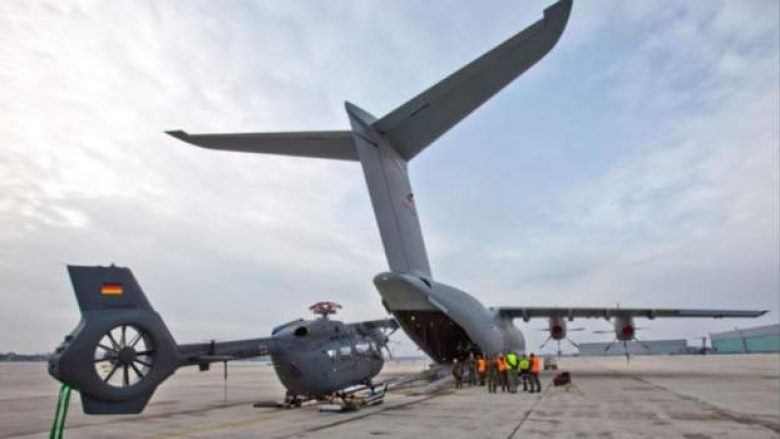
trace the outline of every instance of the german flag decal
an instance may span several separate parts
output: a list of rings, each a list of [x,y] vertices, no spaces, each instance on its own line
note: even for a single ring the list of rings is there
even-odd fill
[[[122,284],[116,283],[103,283],[101,289],[102,296],[103,295],[117,296],[123,294],[123,288]]]

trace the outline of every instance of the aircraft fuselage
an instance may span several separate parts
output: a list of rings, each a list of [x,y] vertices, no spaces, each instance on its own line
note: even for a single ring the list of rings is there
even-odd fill
[[[375,338],[359,334],[352,328],[339,321],[324,319],[300,320],[287,323],[274,331],[269,348],[269,352],[276,372],[281,382],[291,394],[312,397],[327,395],[353,385],[369,383],[380,371],[384,363],[381,351],[381,346]]]
[[[493,354],[510,350],[518,352],[524,351],[525,345],[522,333],[515,327],[510,319],[503,318],[497,313],[486,308],[474,297],[454,287],[409,274],[386,272],[375,276],[374,282],[382,298],[382,302],[388,311],[394,314],[403,329],[422,350],[437,362],[448,362],[455,358],[461,358],[471,350]]]

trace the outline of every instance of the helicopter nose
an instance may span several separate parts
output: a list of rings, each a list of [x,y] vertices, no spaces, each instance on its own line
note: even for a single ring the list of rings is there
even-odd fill
[[[293,378],[301,378],[303,374],[299,366],[296,362],[292,361],[289,361],[287,367],[289,377],[290,376]]]

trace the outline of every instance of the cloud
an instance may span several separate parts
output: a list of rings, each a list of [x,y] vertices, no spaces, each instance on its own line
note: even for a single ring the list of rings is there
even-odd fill
[[[50,350],[78,319],[64,268],[65,263],[130,265],[179,341],[263,335],[281,321],[302,316],[309,303],[326,298],[344,303],[347,321],[384,315],[370,278],[386,267],[359,165],[346,163],[216,152],[194,148],[162,134],[162,130],[182,128],[194,132],[268,131],[346,128],[342,101],[351,100],[380,116],[537,18],[546,2],[486,5],[364,2],[230,2],[215,10],[210,2],[16,2],[0,4],[0,112],[0,287],[2,296],[0,350],[37,351]],[[422,154],[410,167],[418,206],[436,279],[467,289],[487,305],[559,304],[770,307],[778,316],[778,124],[778,26],[775,1],[742,3],[579,2],[560,45],[544,60]],[[664,323],[658,334],[681,336],[724,327],[732,323]]]
[[[745,27],[745,22],[722,22],[723,8],[702,11],[688,6],[642,16],[610,28],[609,33],[622,35],[635,32],[640,21],[654,24],[629,47],[632,51],[584,80],[592,92],[606,95],[614,109],[592,108],[615,117],[603,126],[593,125],[604,132],[596,141],[581,139],[603,162],[597,175],[557,172],[554,164],[545,168],[559,182],[541,196],[516,188],[527,181],[527,175],[503,178],[505,187],[531,200],[520,205],[529,209],[513,219],[513,228],[500,227],[493,233],[470,234],[463,244],[479,250],[453,257],[462,247],[449,245],[445,260],[466,284],[487,286],[489,301],[502,304],[514,297],[535,305],[554,304],[703,307],[747,307],[771,309],[770,321],[777,321],[779,288],[778,275],[778,57],[776,16],[753,9],[750,22],[756,24],[749,37],[734,38],[735,28]],[[730,327],[734,322],[665,322],[652,336],[682,336]],[[498,208],[483,199],[463,202],[480,213]],[[541,130],[565,129],[566,120],[555,119],[559,126],[539,120]],[[464,267],[475,260],[484,261],[476,277]],[[573,150],[574,158],[585,168],[590,158],[582,158],[582,150]],[[452,228],[478,228],[479,215],[466,225],[456,223]],[[599,45],[602,31],[594,31],[592,45]],[[639,135],[622,133],[626,126],[637,130]],[[572,104],[591,106],[594,98]],[[535,345],[543,341],[529,332]],[[531,139],[536,133],[522,132]]]

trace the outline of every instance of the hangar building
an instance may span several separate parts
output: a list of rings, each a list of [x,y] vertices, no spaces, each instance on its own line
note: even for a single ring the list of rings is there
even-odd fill
[[[711,343],[715,353],[721,354],[744,353],[763,353],[780,352],[780,324],[775,324],[744,329],[736,329],[732,331],[710,334]]]
[[[688,354],[687,341],[684,339],[674,340],[665,340],[643,341],[644,344],[633,341],[626,344],[631,355],[663,355]],[[625,351],[621,343],[581,343],[580,342],[578,352],[580,356],[602,356],[606,355],[613,356],[621,356],[625,355]],[[611,344],[612,345],[605,355],[605,349]]]

